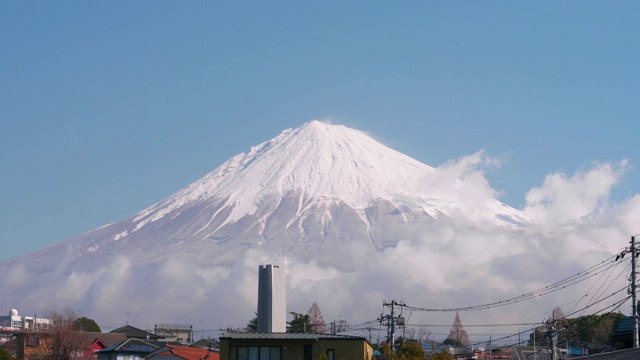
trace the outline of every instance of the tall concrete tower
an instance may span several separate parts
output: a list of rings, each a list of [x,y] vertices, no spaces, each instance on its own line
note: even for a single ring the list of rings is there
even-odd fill
[[[259,272],[258,303],[257,329],[258,333],[282,333],[286,332],[286,303],[285,292],[284,269],[276,265],[259,265]]]

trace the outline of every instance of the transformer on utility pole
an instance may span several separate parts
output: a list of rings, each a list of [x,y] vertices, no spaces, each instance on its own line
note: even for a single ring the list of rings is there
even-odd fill
[[[395,327],[396,325],[404,327],[405,325],[404,321],[404,317],[400,316],[396,317],[395,314],[395,306],[407,306],[402,302],[398,302],[394,300],[388,302],[383,300],[383,306],[386,306],[390,308],[390,315],[383,315],[378,319],[382,325],[383,322],[387,327],[387,341],[390,347],[391,351],[395,351]]]
[[[636,261],[637,251],[635,241],[635,236],[632,236],[630,249],[631,255],[631,283],[632,307],[633,329],[633,348],[639,348],[638,329],[637,299],[636,296],[636,268],[637,264]]]
[[[637,287],[636,283],[637,267],[637,258],[640,254],[640,249],[637,248],[636,239],[637,235],[632,236],[629,248],[624,248],[616,257],[616,261],[623,258],[627,252],[631,252],[631,274],[629,279],[630,283],[628,290],[628,294],[631,295],[632,301],[633,341],[633,348],[639,348],[639,334],[638,329],[639,325],[638,312],[638,308],[640,304],[637,299]]]

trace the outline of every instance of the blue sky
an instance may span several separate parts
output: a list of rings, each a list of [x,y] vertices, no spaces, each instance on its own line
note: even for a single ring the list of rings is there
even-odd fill
[[[640,193],[640,125],[640,53],[637,40],[639,3],[630,1],[509,2],[505,1],[415,2],[178,2],[174,1],[0,2],[0,124],[0,240],[3,246],[0,261],[27,254],[77,234],[122,219],[162,199],[208,173],[230,157],[277,135],[280,131],[314,119],[326,119],[366,131],[380,141],[429,165],[437,166],[484,149],[489,156],[502,160],[502,165],[486,174],[493,188],[503,193],[499,200],[522,209],[527,191],[542,184],[548,174],[562,172],[570,176],[599,162],[630,161],[622,182],[613,189],[611,206]]]

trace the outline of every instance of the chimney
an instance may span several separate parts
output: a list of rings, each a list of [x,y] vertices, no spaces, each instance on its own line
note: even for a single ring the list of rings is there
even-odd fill
[[[282,333],[286,332],[286,303],[285,292],[284,269],[277,265],[259,265],[258,305],[257,328],[258,333]]]

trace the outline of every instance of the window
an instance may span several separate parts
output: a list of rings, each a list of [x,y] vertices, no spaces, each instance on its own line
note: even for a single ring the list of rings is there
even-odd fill
[[[313,360],[312,358],[313,350],[312,345],[303,345],[303,360]]]
[[[333,349],[327,349],[327,359],[330,360],[335,360],[335,350]]]
[[[257,347],[249,347],[249,360],[259,360],[259,348]]]
[[[281,360],[281,347],[257,346],[238,346],[237,351],[237,360]]]
[[[30,347],[35,347],[39,346],[39,336],[29,336],[27,339],[27,346]]]

